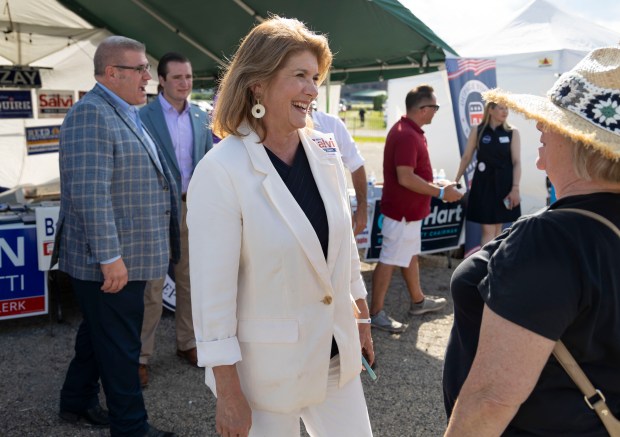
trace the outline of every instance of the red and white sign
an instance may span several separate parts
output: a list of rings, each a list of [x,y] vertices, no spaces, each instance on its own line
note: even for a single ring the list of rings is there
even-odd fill
[[[74,95],[74,91],[40,90],[37,90],[38,114],[38,118],[59,118],[64,117],[69,110],[73,105],[75,101]]]

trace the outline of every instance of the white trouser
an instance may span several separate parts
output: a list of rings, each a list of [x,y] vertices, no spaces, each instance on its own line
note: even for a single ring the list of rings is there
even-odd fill
[[[330,362],[326,398],[322,403],[303,408],[288,414],[282,414],[256,410],[252,411],[252,426],[248,437],[300,437],[300,418],[302,419],[309,435],[313,437],[372,437],[371,427],[360,376],[350,381],[342,388],[338,388],[339,370],[339,357],[337,354]]]

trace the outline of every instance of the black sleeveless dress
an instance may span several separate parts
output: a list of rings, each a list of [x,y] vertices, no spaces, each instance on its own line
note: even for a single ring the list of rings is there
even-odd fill
[[[466,218],[471,221],[483,224],[495,224],[512,222],[519,218],[521,214],[520,205],[509,211],[505,206],[503,201],[512,189],[513,179],[513,170],[511,152],[512,131],[507,131],[501,125],[494,129],[487,125],[481,135],[482,126],[478,126],[478,135],[480,139],[478,143],[477,154],[477,163],[469,195]]]

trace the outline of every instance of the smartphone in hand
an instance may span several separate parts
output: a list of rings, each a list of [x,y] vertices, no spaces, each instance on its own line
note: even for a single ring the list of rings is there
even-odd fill
[[[503,202],[506,209],[512,209],[512,205],[510,200],[509,197],[505,197],[507,198],[504,198]]]
[[[373,370],[364,356],[363,354],[362,357],[362,363],[367,372],[372,380],[375,381],[376,381],[378,377],[377,376]]]

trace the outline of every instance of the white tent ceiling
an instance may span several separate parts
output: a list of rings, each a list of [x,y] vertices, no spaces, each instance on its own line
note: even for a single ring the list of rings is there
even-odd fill
[[[560,74],[572,69],[588,52],[597,47],[620,44],[620,34],[577,16],[566,13],[544,0],[534,0],[521,10],[505,25],[490,29],[488,34],[473,41],[449,42],[462,57],[473,58],[491,58],[496,60],[497,82],[498,87],[514,93],[545,95]],[[544,206],[547,194],[544,173],[536,169],[535,164],[538,152],[540,134],[535,128],[535,123],[515,114],[511,114],[508,120],[519,129],[521,138],[522,177],[521,181],[522,213],[532,213]],[[445,150],[433,152],[431,146],[431,160],[437,168],[445,168],[449,175],[454,175],[458,166],[458,151]],[[436,129],[437,135],[435,140],[429,132],[429,143],[447,143],[456,150],[456,138],[445,125],[440,129],[434,124],[428,129]]]
[[[516,13],[515,17],[502,27],[487,36],[471,41],[464,41],[452,44],[460,55],[464,57],[494,57],[537,52],[560,50],[571,50],[580,51],[585,53],[597,47],[606,46],[620,43],[620,34],[609,29],[574,15],[564,12],[545,0],[534,0]]]
[[[3,64],[29,65],[76,42],[88,39],[98,31],[85,21],[62,6],[55,0],[0,0],[0,32],[0,56]]]
[[[105,29],[94,28],[54,0],[0,0],[0,29],[5,35],[0,34],[0,65],[9,65],[13,64],[43,67],[40,71],[43,90],[87,91],[94,86],[93,61],[94,52],[100,41],[111,34]],[[9,188],[24,184],[41,184],[58,179],[58,153],[34,155],[27,155],[25,129],[31,127],[61,125],[63,118],[39,118],[37,114],[38,102],[33,91],[33,110],[35,117],[28,119],[1,119],[0,124],[0,186]],[[147,88],[150,93],[155,93],[157,82],[152,79]],[[157,65],[156,60],[149,56],[150,64]]]

